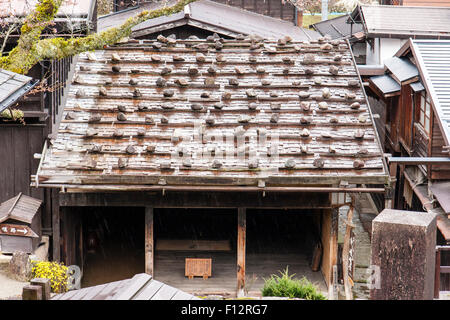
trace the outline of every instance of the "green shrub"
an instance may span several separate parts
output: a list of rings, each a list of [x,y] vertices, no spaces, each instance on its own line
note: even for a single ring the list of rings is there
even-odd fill
[[[304,277],[300,279],[293,279],[295,274],[289,275],[288,272],[288,267],[282,272],[280,271],[281,276],[275,275],[271,275],[270,279],[264,279],[265,281],[264,286],[261,291],[263,296],[289,297],[290,298],[300,298],[310,300],[326,300],[325,296],[318,292],[318,288],[312,283]]]

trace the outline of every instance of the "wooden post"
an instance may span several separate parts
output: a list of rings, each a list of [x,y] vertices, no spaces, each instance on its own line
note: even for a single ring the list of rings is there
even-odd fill
[[[246,241],[246,208],[238,208],[238,224],[237,247],[237,296],[241,297],[245,295],[244,291],[245,285],[245,263]]]
[[[37,286],[41,286],[42,290],[42,300],[50,300],[51,292],[51,286],[50,279],[42,278],[35,278],[30,281],[31,286],[32,285]]]
[[[52,238],[53,242],[53,256],[52,254],[53,261],[60,261],[61,256],[60,243],[60,209],[57,196],[58,192],[57,190],[52,190],[52,228],[53,234]]]
[[[22,300],[42,300],[42,287],[39,285],[27,285],[23,287],[22,296]]]
[[[354,208],[351,205],[347,214],[346,228],[346,232],[344,238],[344,242],[342,256],[344,288],[345,292],[346,300],[353,300],[353,296],[351,288],[351,285],[348,272],[349,266],[348,267],[349,258],[350,240],[351,234],[353,227],[352,220]]]
[[[153,216],[154,216],[152,207],[145,207],[145,273],[150,274],[153,278],[154,270],[154,237],[153,220]]]
[[[436,250],[435,267],[435,276],[434,293],[434,297],[435,299],[439,299],[440,293],[440,286],[441,258],[441,253],[439,249]]]

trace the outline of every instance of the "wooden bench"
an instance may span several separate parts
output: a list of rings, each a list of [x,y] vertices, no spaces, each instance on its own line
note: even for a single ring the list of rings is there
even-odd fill
[[[212,259],[210,258],[186,258],[185,261],[185,276],[189,278],[189,279],[193,279],[194,276],[202,276],[205,280],[209,277],[211,277],[211,271]]]

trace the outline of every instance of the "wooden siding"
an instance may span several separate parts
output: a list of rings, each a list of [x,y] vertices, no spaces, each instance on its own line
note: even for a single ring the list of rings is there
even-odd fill
[[[404,85],[401,90],[401,94],[398,107],[398,114],[397,112],[398,120],[398,133],[400,142],[402,143],[406,150],[410,153],[412,148],[412,135],[413,119],[411,89],[409,85]]]
[[[1,168],[0,173],[0,202],[6,201],[21,192],[32,197],[43,200],[44,190],[30,187],[30,176],[37,171],[39,160],[33,158],[33,153],[42,153],[43,142],[46,135],[46,128],[42,125],[0,125],[0,148],[1,152],[0,157]]]
[[[403,6],[427,6],[446,7],[450,7],[450,1],[446,0],[402,0],[401,2]]]
[[[431,157],[448,157],[448,153],[444,153],[442,147],[445,146],[445,142],[442,133],[438,124],[436,116],[434,116],[433,121],[432,128]],[[432,165],[431,168],[431,179],[450,179],[450,165]]]

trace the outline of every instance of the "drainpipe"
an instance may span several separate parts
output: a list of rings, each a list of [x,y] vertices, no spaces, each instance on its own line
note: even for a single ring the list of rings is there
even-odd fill
[[[322,14],[321,20],[323,21],[328,20],[328,0],[322,0],[322,10],[321,14]]]

